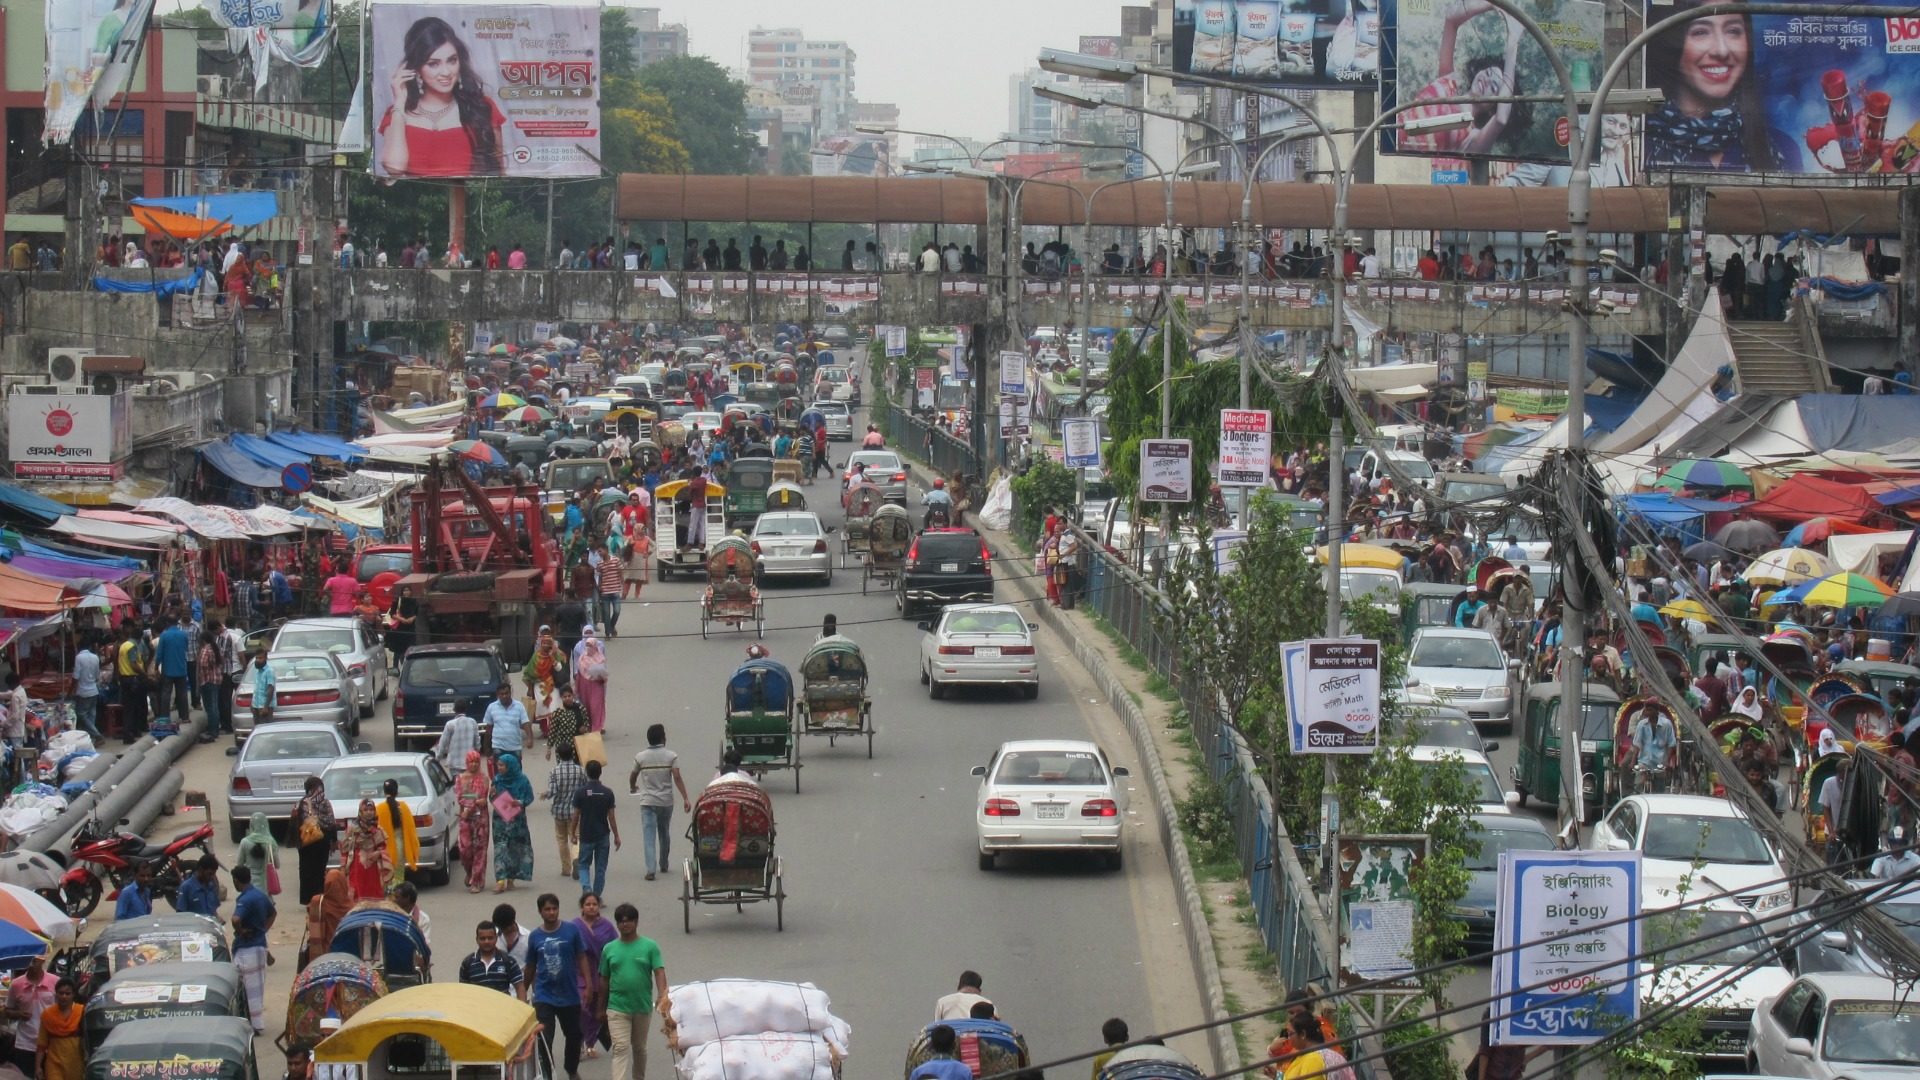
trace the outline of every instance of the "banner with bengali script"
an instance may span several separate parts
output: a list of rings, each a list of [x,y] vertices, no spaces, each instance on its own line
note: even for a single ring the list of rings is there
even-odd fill
[[[372,172],[379,177],[450,178],[497,176],[556,178],[600,175],[599,5],[394,3],[374,5],[371,66]]]
[[[338,27],[333,16],[333,0],[202,0],[203,6],[215,22],[244,39],[253,69],[256,94],[265,89],[272,62],[277,61],[305,68],[316,68],[329,61]]]
[[[127,86],[139,58],[140,44],[152,13],[153,0],[72,0],[44,4],[47,45],[44,144],[61,146],[70,142],[75,125],[90,105],[101,108]]]

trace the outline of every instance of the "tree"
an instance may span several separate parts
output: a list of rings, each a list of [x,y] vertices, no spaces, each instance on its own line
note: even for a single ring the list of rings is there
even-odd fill
[[[634,78],[640,69],[633,47],[633,29],[627,8],[607,7],[601,9],[600,24],[600,44],[603,79],[622,78]]]
[[[682,173],[690,171],[690,154],[673,129],[671,104],[665,97],[636,80],[609,78],[603,86],[602,119],[602,150],[605,169],[616,177],[622,173]]]
[[[742,174],[750,171],[750,157],[758,145],[747,129],[744,84],[730,78],[723,69],[704,57],[686,56],[663,59],[640,70],[637,81],[669,102],[675,135],[689,154],[688,172],[701,174]]]

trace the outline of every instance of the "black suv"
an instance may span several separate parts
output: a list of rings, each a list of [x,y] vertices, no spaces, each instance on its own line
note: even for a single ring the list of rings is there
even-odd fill
[[[903,616],[910,616],[922,605],[940,607],[950,603],[990,602],[995,598],[991,555],[983,539],[973,528],[931,528],[920,533],[910,548],[900,575],[896,603]]]
[[[479,720],[508,675],[499,653],[488,644],[423,644],[409,649],[402,661],[397,689],[392,698],[396,749],[404,749],[410,744],[436,742],[448,721],[461,712]]]

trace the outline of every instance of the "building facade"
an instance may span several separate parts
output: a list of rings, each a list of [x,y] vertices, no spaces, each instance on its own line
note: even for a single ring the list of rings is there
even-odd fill
[[[642,68],[659,61],[688,55],[688,32],[686,26],[676,23],[662,24],[660,8],[629,8],[629,22],[632,27],[631,45],[636,62]]]
[[[797,28],[754,29],[748,35],[747,72],[749,84],[779,91],[790,85],[808,86],[818,93],[818,137],[849,132],[854,122],[856,52],[844,41],[810,40]]]

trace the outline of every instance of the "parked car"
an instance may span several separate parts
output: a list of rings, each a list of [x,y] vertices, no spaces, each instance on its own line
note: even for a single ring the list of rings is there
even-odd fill
[[[990,603],[995,598],[991,554],[982,537],[972,528],[953,527],[926,529],[914,539],[898,578],[896,605],[903,616],[910,616],[922,606],[941,606],[952,603]]]
[[[1474,722],[1511,730],[1512,720],[1511,664],[1496,638],[1488,631],[1468,628],[1424,627],[1416,631],[1408,655],[1405,684],[1407,700],[1411,702],[1447,704],[1465,710]]]
[[[1869,889],[1877,890],[1872,906],[1876,912],[1891,920],[1908,940],[1920,946],[1920,885],[1910,885],[1888,890],[1887,883],[1876,879],[1849,879],[1849,892],[1808,898],[1805,887],[1790,920],[1789,933],[1794,942],[1786,955],[1787,966],[1796,974],[1830,971],[1887,975],[1896,969],[1880,944],[1860,931],[1856,917],[1836,910],[1856,903],[1853,893]]]
[[[398,748],[437,741],[447,721],[462,712],[478,720],[509,676],[497,651],[488,645],[443,643],[411,647],[403,659],[393,706],[395,741]]]
[[[270,646],[270,652],[319,651],[332,653],[340,659],[355,684],[360,717],[372,716],[375,702],[384,698],[389,694],[388,669],[384,648],[359,619],[351,617],[316,617],[290,620],[279,628]]]
[[[1470,955],[1489,953],[1493,947],[1499,900],[1497,884],[1499,855],[1507,851],[1552,850],[1557,846],[1546,826],[1536,818],[1523,815],[1482,813],[1473,816],[1474,828],[1469,838],[1465,866],[1469,876],[1467,887],[1454,908],[1454,914],[1466,924],[1465,946]]]
[[[947,607],[938,619],[921,622],[920,676],[932,699],[942,699],[953,685],[1017,686],[1028,700],[1038,697],[1040,686],[1033,632],[1038,626],[1025,620],[1020,610],[1012,605],[966,604]]]
[[[880,488],[883,499],[905,506],[908,500],[908,474],[906,466],[897,453],[891,450],[856,450],[848,456],[842,476],[843,485],[857,465],[866,465],[866,481]]]
[[[1109,869],[1119,870],[1123,865],[1122,829],[1127,807],[1126,767],[1113,766],[1095,743],[1071,740],[1022,740],[1003,743],[986,764],[970,770],[980,781],[976,798],[976,830],[980,870],[993,870],[999,853],[1011,851],[1085,851],[1101,853]]]
[[[845,402],[852,406],[858,406],[860,402],[859,388],[848,367],[842,366],[820,367],[816,374],[814,396],[816,400],[825,399]]]
[[[275,680],[272,723],[315,720],[333,724],[346,736],[359,735],[359,711],[355,706],[358,689],[338,655],[327,652],[304,650],[269,653],[267,664]],[[238,744],[245,742],[255,729],[253,677],[249,672],[242,677],[234,692],[233,709],[234,741]]]
[[[1774,1076],[1829,1080],[1847,1077],[1863,1080],[1890,1080],[1920,1076],[1920,1003],[1909,997],[1909,988],[1883,976],[1854,973],[1818,973],[1802,975],[1771,1000],[1753,1009],[1747,1053],[1748,1069]]]
[[[1791,887],[1771,845],[1738,807],[1726,799],[1697,795],[1640,795],[1625,797],[1592,829],[1586,846],[1593,850],[1640,851],[1646,882],[1665,887],[1688,876],[1738,900],[1743,907],[1763,917],[1791,904]]]
[[[246,831],[252,813],[265,812],[272,824],[284,825],[303,796],[306,779],[320,775],[328,764],[351,753],[367,751],[366,744],[349,745],[336,724],[326,721],[277,721],[261,729],[241,747],[231,767],[227,800],[231,838],[237,842]]]
[[[823,584],[832,584],[833,560],[827,541],[828,530],[812,511],[779,511],[763,513],[755,520],[750,544],[759,557],[757,572],[761,577],[817,576]]]
[[[344,821],[354,818],[363,799],[383,800],[385,780],[397,781],[397,798],[413,816],[419,843],[419,864],[430,884],[445,885],[451,878],[456,812],[452,778],[432,754],[397,752],[350,755],[330,762],[320,774],[335,815]],[[330,855],[330,865],[338,865],[338,851]]]

